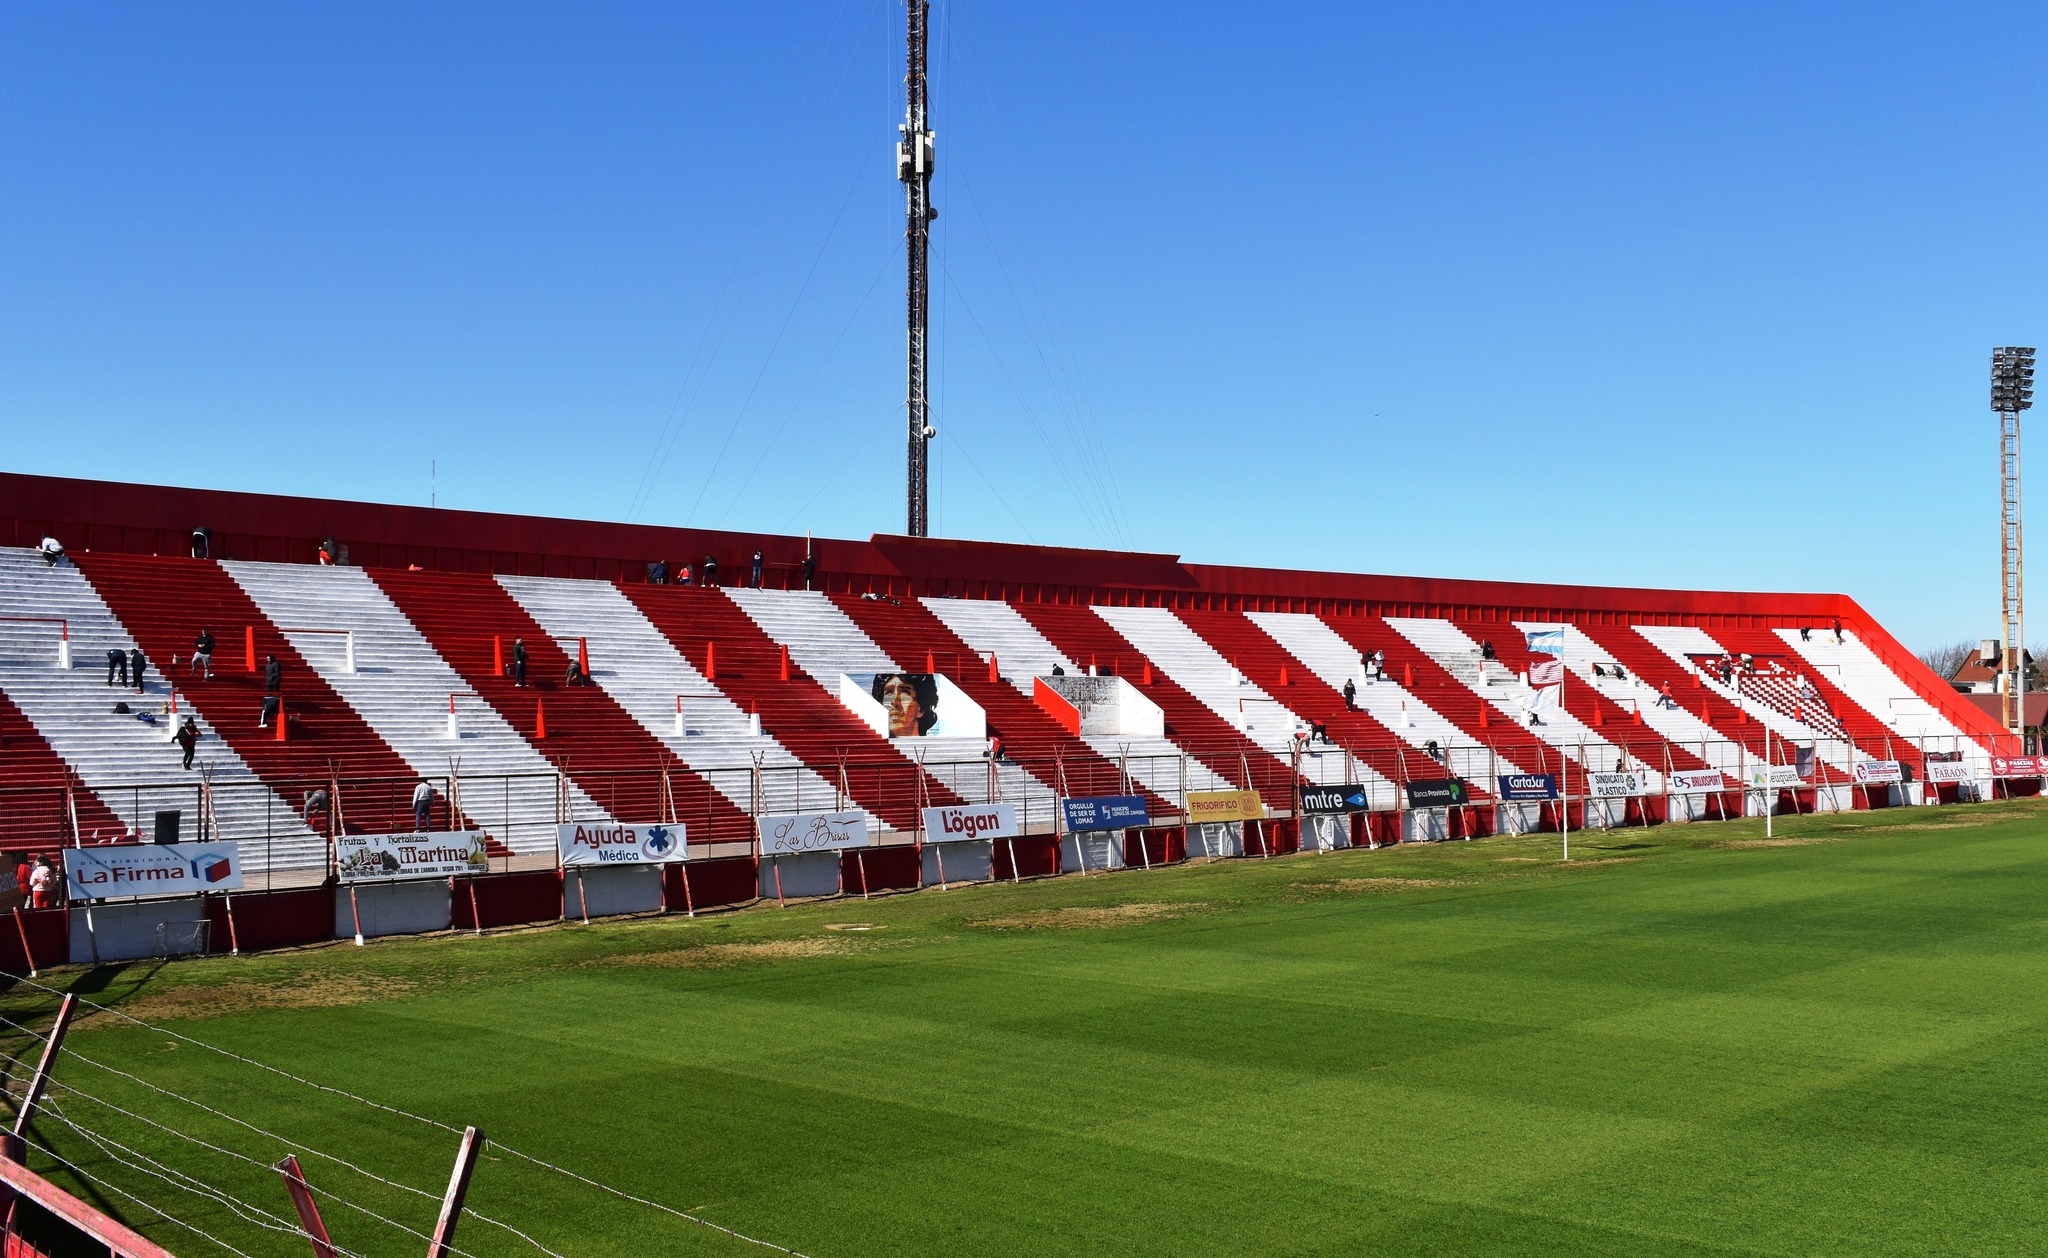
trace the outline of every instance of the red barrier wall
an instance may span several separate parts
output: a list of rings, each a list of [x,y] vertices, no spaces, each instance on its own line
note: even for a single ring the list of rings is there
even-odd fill
[[[994,846],[993,872],[996,879],[1007,880],[1017,877],[1033,877],[1050,875],[1057,872],[1058,856],[1058,840],[1052,834],[997,841]],[[1012,851],[1015,858],[1014,869],[1012,865]]]
[[[687,908],[702,909],[749,903],[758,897],[758,877],[755,861],[750,857],[674,862],[664,867],[664,887],[670,911],[683,911]]]
[[[901,889],[913,889],[922,886],[922,869],[918,849],[914,846],[865,849],[858,853],[849,851],[841,854],[842,884],[849,894]],[[864,886],[862,878],[864,867],[866,881]]]
[[[451,924],[458,929],[476,929],[557,920],[563,912],[561,872],[549,869],[451,879]]]
[[[331,882],[318,887],[274,892],[235,893],[232,897],[232,930],[229,923],[229,895],[205,896],[204,910],[210,924],[209,951],[225,954],[237,945],[243,952],[328,941],[333,936],[334,888]]]
[[[0,921],[0,970],[25,975],[30,969],[67,963],[69,959],[67,908],[24,909],[14,913]],[[23,943],[24,932],[33,957],[24,952]]]

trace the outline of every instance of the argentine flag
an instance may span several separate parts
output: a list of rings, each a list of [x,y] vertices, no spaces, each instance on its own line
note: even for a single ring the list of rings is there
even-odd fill
[[[1565,627],[1558,627],[1526,632],[1527,650],[1533,653],[1561,656],[1565,653]]]

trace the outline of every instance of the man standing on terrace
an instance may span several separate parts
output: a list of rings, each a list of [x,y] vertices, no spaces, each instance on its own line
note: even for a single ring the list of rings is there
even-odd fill
[[[215,639],[209,629],[203,628],[195,640],[193,657],[187,675],[198,674],[205,680],[211,680],[211,659],[215,644]]]
[[[416,831],[424,832],[428,830],[431,818],[431,808],[434,795],[433,788],[424,778],[417,783],[412,799]]]

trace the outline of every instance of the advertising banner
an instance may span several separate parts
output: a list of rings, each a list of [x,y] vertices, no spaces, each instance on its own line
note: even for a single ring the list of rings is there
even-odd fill
[[[243,875],[237,843],[229,841],[199,843],[124,845],[67,848],[61,856],[71,899],[83,899],[190,894],[206,891],[230,891],[243,888]]]
[[[1151,823],[1143,797],[1134,796],[1117,796],[1070,798],[1061,801],[1067,830],[1082,831],[1144,827]]]
[[[1221,791],[1191,791],[1186,794],[1186,818],[1191,823],[1223,822],[1261,819],[1264,814],[1262,802],[1257,790],[1225,790]]]
[[[1306,786],[1301,789],[1301,809],[1305,815],[1327,815],[1363,812],[1370,810],[1370,800],[1365,787],[1357,784],[1345,784],[1338,786]]]
[[[1589,796],[1596,798],[1621,798],[1636,797],[1643,794],[1642,780],[1638,774],[1631,772],[1594,772],[1586,774]]]
[[[1410,807],[1421,808],[1464,804],[1468,802],[1467,784],[1460,779],[1424,779],[1410,781],[1407,785],[1407,793]]]
[[[1969,781],[1973,776],[1969,765],[1961,762],[1944,762],[1928,761],[1925,766],[1927,781],[1934,783],[1949,784]]]
[[[390,834],[342,834],[335,837],[337,875],[343,884],[439,878],[488,872],[483,831],[457,832],[413,832]]]
[[[561,824],[557,827],[559,864],[565,867],[574,866],[661,863],[686,859],[685,826],[678,822],[638,825]]]
[[[937,843],[1014,838],[1020,834],[1014,805],[1009,803],[984,803],[986,804],[933,807],[922,810],[926,843]]]
[[[1755,789],[1783,789],[1799,787],[1805,785],[1796,766],[1755,764],[1748,767],[1748,785]]]
[[[2018,777],[2041,776],[2044,771],[2044,761],[2048,761],[2048,757],[2034,756],[2000,757],[1995,756],[1992,759],[1992,772],[1995,777]]]
[[[1558,786],[1556,776],[1551,774],[1525,774],[1500,775],[1498,795],[1502,800],[1520,802],[1553,800],[1558,797]]]
[[[857,810],[825,813],[766,816],[759,818],[760,855],[767,857],[871,846],[865,814]]]
[[[1859,761],[1853,765],[1853,775],[1856,782],[1867,785],[1900,783],[1903,779],[1900,762],[1895,761]]]
[[[1687,795],[1716,793],[1725,789],[1723,774],[1716,770],[1675,771],[1667,776],[1667,788],[1671,794]]]

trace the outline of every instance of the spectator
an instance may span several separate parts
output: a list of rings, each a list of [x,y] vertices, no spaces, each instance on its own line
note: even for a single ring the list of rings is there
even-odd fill
[[[764,562],[762,552],[757,549],[753,554],[751,564],[751,581],[752,587],[758,589],[763,588]]]
[[[690,565],[684,564],[679,568],[676,581],[677,585],[686,587],[692,585],[692,569]]]
[[[302,817],[307,825],[311,827],[313,817],[317,812],[331,822],[331,797],[327,788],[317,788],[307,792],[304,798]]]
[[[421,779],[416,785],[412,798],[413,811],[416,831],[427,832],[431,819],[431,808],[435,791],[425,779]]]
[[[1626,771],[1625,758],[1618,757],[1615,763],[1615,767],[1613,771],[1616,773],[1622,773]]]
[[[816,571],[816,558],[814,553],[807,553],[802,565],[803,587],[806,591],[812,590]]]
[[[1670,683],[1668,680],[1662,684],[1656,706],[1669,709],[1678,707],[1671,693]]]
[[[281,709],[281,695],[276,693],[266,693],[262,700],[258,729],[269,728],[271,721],[280,717]]]
[[[1610,664],[1609,667],[1614,678],[1618,680],[1627,680],[1627,676],[1623,668],[1618,664]]]
[[[985,757],[992,762],[999,763],[1007,762],[1003,746],[1003,741],[999,735],[991,734],[988,739],[988,746]]]
[[[512,652],[511,671],[516,687],[524,687],[527,664],[527,653],[523,643],[523,638],[515,638]]]
[[[658,585],[668,584],[668,569],[666,563],[662,561],[655,561],[647,564],[647,580],[649,584]]]
[[[1837,645],[1842,645],[1844,641],[1842,625],[1840,620],[1837,618],[1832,620],[1832,629],[1834,640]]]
[[[1059,663],[1055,663],[1052,667],[1051,672],[1051,676],[1065,676],[1065,670]]]
[[[139,646],[130,650],[128,658],[130,680],[139,695],[145,691],[145,675],[147,662]]]
[[[717,578],[717,565],[714,557],[708,555],[704,558],[701,568],[701,576],[703,585],[707,587],[716,587],[718,583]]]
[[[110,687],[114,685],[117,678],[124,687],[128,684],[127,653],[120,649],[110,649],[107,653],[107,675],[105,684]]]
[[[53,885],[56,875],[47,856],[38,854],[35,859],[35,864],[30,876],[30,885],[33,907],[40,909],[51,907],[55,893]]]
[[[265,656],[265,688],[267,692],[276,693],[281,692],[282,672],[282,665],[273,654]]]
[[[1496,648],[1489,638],[1480,642],[1480,653],[1483,660],[1497,660]]]
[[[182,769],[191,770],[196,747],[201,735],[194,718],[188,715],[174,735],[174,743],[183,750]]]
[[[581,687],[587,684],[587,678],[578,659],[571,658],[568,663],[565,674],[565,685],[569,687]]]
[[[1311,721],[1310,726],[1310,740],[1332,745],[1327,728],[1327,722]]]
[[[322,566],[331,566],[336,562],[337,548],[334,539],[330,536],[321,543],[318,550],[318,563]]]
[[[1593,673],[1596,678],[1605,678],[1608,674],[1597,661],[1591,665]]]
[[[64,554],[63,548],[54,536],[46,534],[41,540],[38,548],[47,566],[53,567]]]
[[[1810,641],[1810,626],[1801,626],[1799,630],[1801,641]]]
[[[31,876],[33,872],[34,864],[31,858],[24,856],[17,859],[15,870],[15,878],[18,890],[25,905],[32,904]]]
[[[191,536],[191,557],[202,560],[210,558],[210,545],[212,533],[210,527],[200,526],[193,529]]]
[[[209,629],[202,628],[194,643],[194,653],[187,675],[199,674],[205,680],[211,680],[211,660],[215,645],[215,639]]]
[[[1342,695],[1345,706],[1346,712],[1354,712],[1358,710],[1356,704],[1356,684],[1353,679],[1347,678],[1342,689]]]
[[[1432,759],[1441,763],[1443,759],[1443,753],[1438,740],[1430,739],[1424,745],[1425,754]]]

